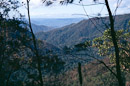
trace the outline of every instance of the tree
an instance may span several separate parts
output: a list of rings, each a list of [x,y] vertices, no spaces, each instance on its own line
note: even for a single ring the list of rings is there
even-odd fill
[[[110,29],[112,40],[114,47],[115,55],[116,59],[115,57],[116,63],[116,69],[117,77],[119,85],[120,86],[125,86],[125,83],[123,83],[123,80],[121,72],[120,63],[120,58],[119,51],[120,53],[119,48],[119,47],[117,43],[117,40],[114,26],[114,19],[109,5],[108,0],[104,0],[109,16],[110,24]],[[74,1],[72,0],[67,0],[68,3],[72,3]],[[97,0],[94,0],[95,3]]]
[[[30,15],[30,11],[29,4],[30,0],[26,0],[27,2],[27,8],[28,14],[29,26],[32,36],[34,48],[35,51],[34,52],[37,58],[37,62],[38,66],[37,64],[38,67],[37,67],[39,74],[40,86],[43,86],[43,82],[41,68],[41,62],[40,55],[39,55],[36,41],[35,35],[34,35],[31,23]]]
[[[119,48],[117,42],[117,40],[114,26],[114,20],[111,10],[109,6],[108,0],[105,0],[105,3],[109,14],[110,24],[111,33],[112,41],[114,45],[115,50],[116,62],[116,67],[117,77],[119,85],[120,86],[125,86],[125,83],[123,82],[122,73],[121,75],[120,61]]]
[[[17,71],[21,69],[21,65],[24,65],[20,63],[24,60],[22,60],[22,57],[26,57],[26,55],[24,55],[26,49],[28,49],[30,44],[31,44],[31,39],[29,34],[30,34],[28,30],[26,30],[28,29],[23,27],[25,23],[20,20],[12,19],[3,19],[4,21],[4,25],[5,25],[4,27],[2,22],[0,25],[1,26],[3,27],[0,27],[0,42],[1,40],[0,45],[1,48],[0,53],[0,73],[1,77],[0,78],[1,80],[0,84],[3,86],[8,86],[10,81],[9,81],[12,74]],[[22,24],[23,26],[21,26]],[[6,32],[5,30],[6,28]]]
[[[22,15],[20,13],[17,9],[21,6],[21,3],[17,0],[13,1],[9,0],[1,0],[0,3],[0,10],[1,8],[0,13],[0,18],[7,18],[5,19],[9,18],[7,19],[14,18],[21,18]],[[17,15],[12,13],[15,12],[17,13]],[[11,14],[13,15],[10,15]]]
[[[120,48],[119,54],[121,58],[120,57],[120,62],[122,69],[127,70],[129,70],[130,64],[129,59],[130,61],[129,57],[130,53],[127,51],[129,51],[129,47],[130,43],[129,41],[130,33],[128,29],[126,30],[122,29],[117,31],[116,32],[117,43],[119,47],[119,50]],[[115,63],[115,57],[116,59],[115,54],[114,50],[113,52],[114,46],[112,42],[112,38],[110,34],[110,29],[106,30],[105,29],[103,36],[96,38],[93,40],[93,47],[95,47],[99,49],[98,52],[100,55],[101,56],[105,57],[108,56],[111,60],[111,61]]]
[[[47,70],[52,71],[53,71],[53,74],[55,70],[55,73],[58,72],[63,68],[64,63],[60,58],[59,59],[57,55],[54,55],[49,53],[48,52],[44,54],[42,56],[40,53],[39,48],[38,44],[39,45],[35,36],[33,30],[31,23],[30,12],[30,8],[29,4],[30,0],[26,0],[27,2],[27,8],[28,16],[29,24],[29,28],[31,32],[33,43],[34,49],[34,53],[37,59],[36,58],[37,63],[37,67],[39,75],[39,78],[38,78],[40,81],[40,86],[43,86],[43,78],[42,80],[43,75],[42,77],[43,73],[42,74],[43,71],[43,67],[45,71]],[[44,67],[45,67],[49,67],[46,69]],[[46,54],[48,55],[49,54],[49,56],[46,56]]]
[[[19,19],[16,18],[21,18],[21,14],[18,12],[17,8],[19,8],[19,1],[15,0],[16,1],[7,0],[3,0],[1,1],[0,2],[0,48],[1,46],[0,53],[0,85],[3,86],[8,86],[10,81],[9,81],[12,74],[18,70],[20,69],[20,59],[19,57],[23,55],[19,54],[23,51],[24,51],[24,48],[29,41],[30,41],[30,37],[29,34],[25,34],[28,32],[27,28],[23,28],[23,26],[26,24]],[[10,15],[11,12],[16,12],[17,14],[18,15],[14,17],[14,15]]]
[[[115,57],[116,69],[117,77],[119,85],[120,86],[125,86],[125,82],[124,84],[123,81],[121,70],[120,63],[120,58],[119,51],[120,53],[119,48],[119,47],[117,43],[117,40],[114,26],[114,18],[109,5],[108,0],[104,0],[105,4],[106,7],[109,15],[110,27],[109,25],[110,29],[112,40],[114,47],[115,56],[116,58]],[[74,0],[64,0],[59,2],[63,4],[64,3],[73,3]],[[98,0],[92,0],[97,3]],[[116,12],[116,11],[118,7],[117,5],[115,12]],[[81,1],[83,0],[79,0],[79,2]]]
[[[28,29],[28,24],[24,21],[22,20],[22,16],[17,10],[18,7],[20,6],[18,1],[17,0],[13,1],[9,0],[2,0],[0,3],[1,10],[0,13],[0,48],[1,46],[0,53],[0,85],[3,86],[19,86],[32,85],[39,86],[39,82],[40,80],[40,85],[43,86],[43,84],[42,75],[45,70],[50,72],[59,72],[62,66],[63,69],[64,62],[57,56],[52,54],[50,49],[42,49],[44,43],[41,41],[36,39],[32,29],[30,18],[29,7],[29,0],[27,2],[28,12],[29,22],[30,32]],[[10,11],[12,13],[16,10],[18,14],[15,15],[10,15]],[[47,66],[49,68],[44,68]],[[17,15],[19,16],[17,17],[16,15]],[[47,55],[49,56],[44,56]]]

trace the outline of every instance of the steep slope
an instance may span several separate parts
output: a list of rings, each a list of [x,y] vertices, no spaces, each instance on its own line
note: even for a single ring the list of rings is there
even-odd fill
[[[67,26],[64,26],[64,27],[49,31],[50,32],[41,32],[36,34],[37,38],[42,40],[46,40],[47,42],[57,46],[71,46],[84,41],[88,39],[92,39],[92,38],[100,36],[102,33],[100,32],[103,32],[106,28],[106,24],[110,23],[109,22],[109,18],[107,17],[104,17],[100,18],[94,18],[87,20],[83,20],[80,22],[76,24],[72,24]],[[120,29],[124,28],[124,29],[128,27],[128,23],[130,19],[130,14],[126,14],[124,15],[120,15],[116,16],[115,21],[115,27],[116,29]]]

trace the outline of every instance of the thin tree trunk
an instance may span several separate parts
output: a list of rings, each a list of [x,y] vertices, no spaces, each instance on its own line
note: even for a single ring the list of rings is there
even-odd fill
[[[80,86],[82,86],[83,83],[82,76],[81,63],[79,61],[78,66],[78,70],[79,76]]]
[[[33,40],[33,41],[35,52],[37,59],[38,69],[40,82],[40,86],[43,86],[43,81],[42,77],[41,66],[40,67],[41,63],[40,56],[39,56],[37,47],[36,40],[35,36],[33,32],[31,23],[30,14],[29,1],[30,0],[27,0],[27,8],[29,21],[29,25],[31,32]]]
[[[111,10],[109,6],[108,0],[105,0],[105,2],[109,15],[110,23],[111,29],[111,33],[112,39],[114,46],[115,50],[116,62],[116,67],[117,77],[119,85],[120,86],[125,86],[125,83],[124,85],[123,80],[121,72],[120,61],[119,50],[117,42],[116,35],[114,28],[114,21]]]
[[[6,83],[6,86],[10,85],[9,84],[9,80],[12,73],[12,71],[11,71],[8,76]]]

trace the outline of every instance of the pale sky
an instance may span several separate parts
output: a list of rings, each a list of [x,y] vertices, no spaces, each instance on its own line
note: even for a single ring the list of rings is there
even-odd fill
[[[87,17],[83,15],[87,15],[86,14],[83,9],[83,6],[80,6],[72,4],[64,5],[65,6],[56,3],[52,5],[48,6],[45,6],[45,4],[42,4],[41,0],[29,0],[31,1],[30,4],[30,9],[31,17],[34,18],[68,18],[83,17]],[[97,15],[95,14],[101,13],[102,15],[103,16],[107,14],[107,11],[105,6],[103,5],[99,5],[95,6],[84,6],[86,11],[88,15],[95,16]],[[123,0],[122,1],[117,11],[118,14],[130,13],[130,0]],[[111,5],[110,6],[114,14],[114,11],[117,5],[117,2],[118,0],[108,0]],[[93,1],[94,0],[83,0],[83,4],[85,5],[94,4]],[[24,7],[19,10],[25,15],[27,14],[26,8]],[[103,0],[98,0],[102,3],[105,1]],[[78,4],[80,3],[77,2],[73,2]],[[25,2],[27,1],[25,0],[21,0]],[[121,0],[119,0],[120,2]]]

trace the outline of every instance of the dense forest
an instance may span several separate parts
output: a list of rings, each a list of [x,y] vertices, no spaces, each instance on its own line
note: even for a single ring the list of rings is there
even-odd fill
[[[61,20],[64,22],[58,22],[59,20],[54,21],[51,25],[59,25],[59,27],[54,27],[42,25],[37,25],[31,21],[30,0],[24,0],[27,2],[22,2],[15,0],[0,0],[0,86],[130,86],[130,14],[125,14],[119,15],[113,14],[111,8],[109,4],[109,0],[104,0],[104,4],[109,15],[104,17],[100,16],[86,19],[69,19]],[[56,0],[41,0],[47,7],[58,1]],[[73,4],[74,0],[61,0],[58,4],[65,5]],[[26,7],[27,15],[27,19],[24,14],[23,16],[18,9],[24,6]],[[95,0],[91,0],[96,4],[103,4]],[[117,5],[116,10],[119,9]],[[79,3],[83,1],[79,0]],[[122,2],[120,0],[117,3]]]

